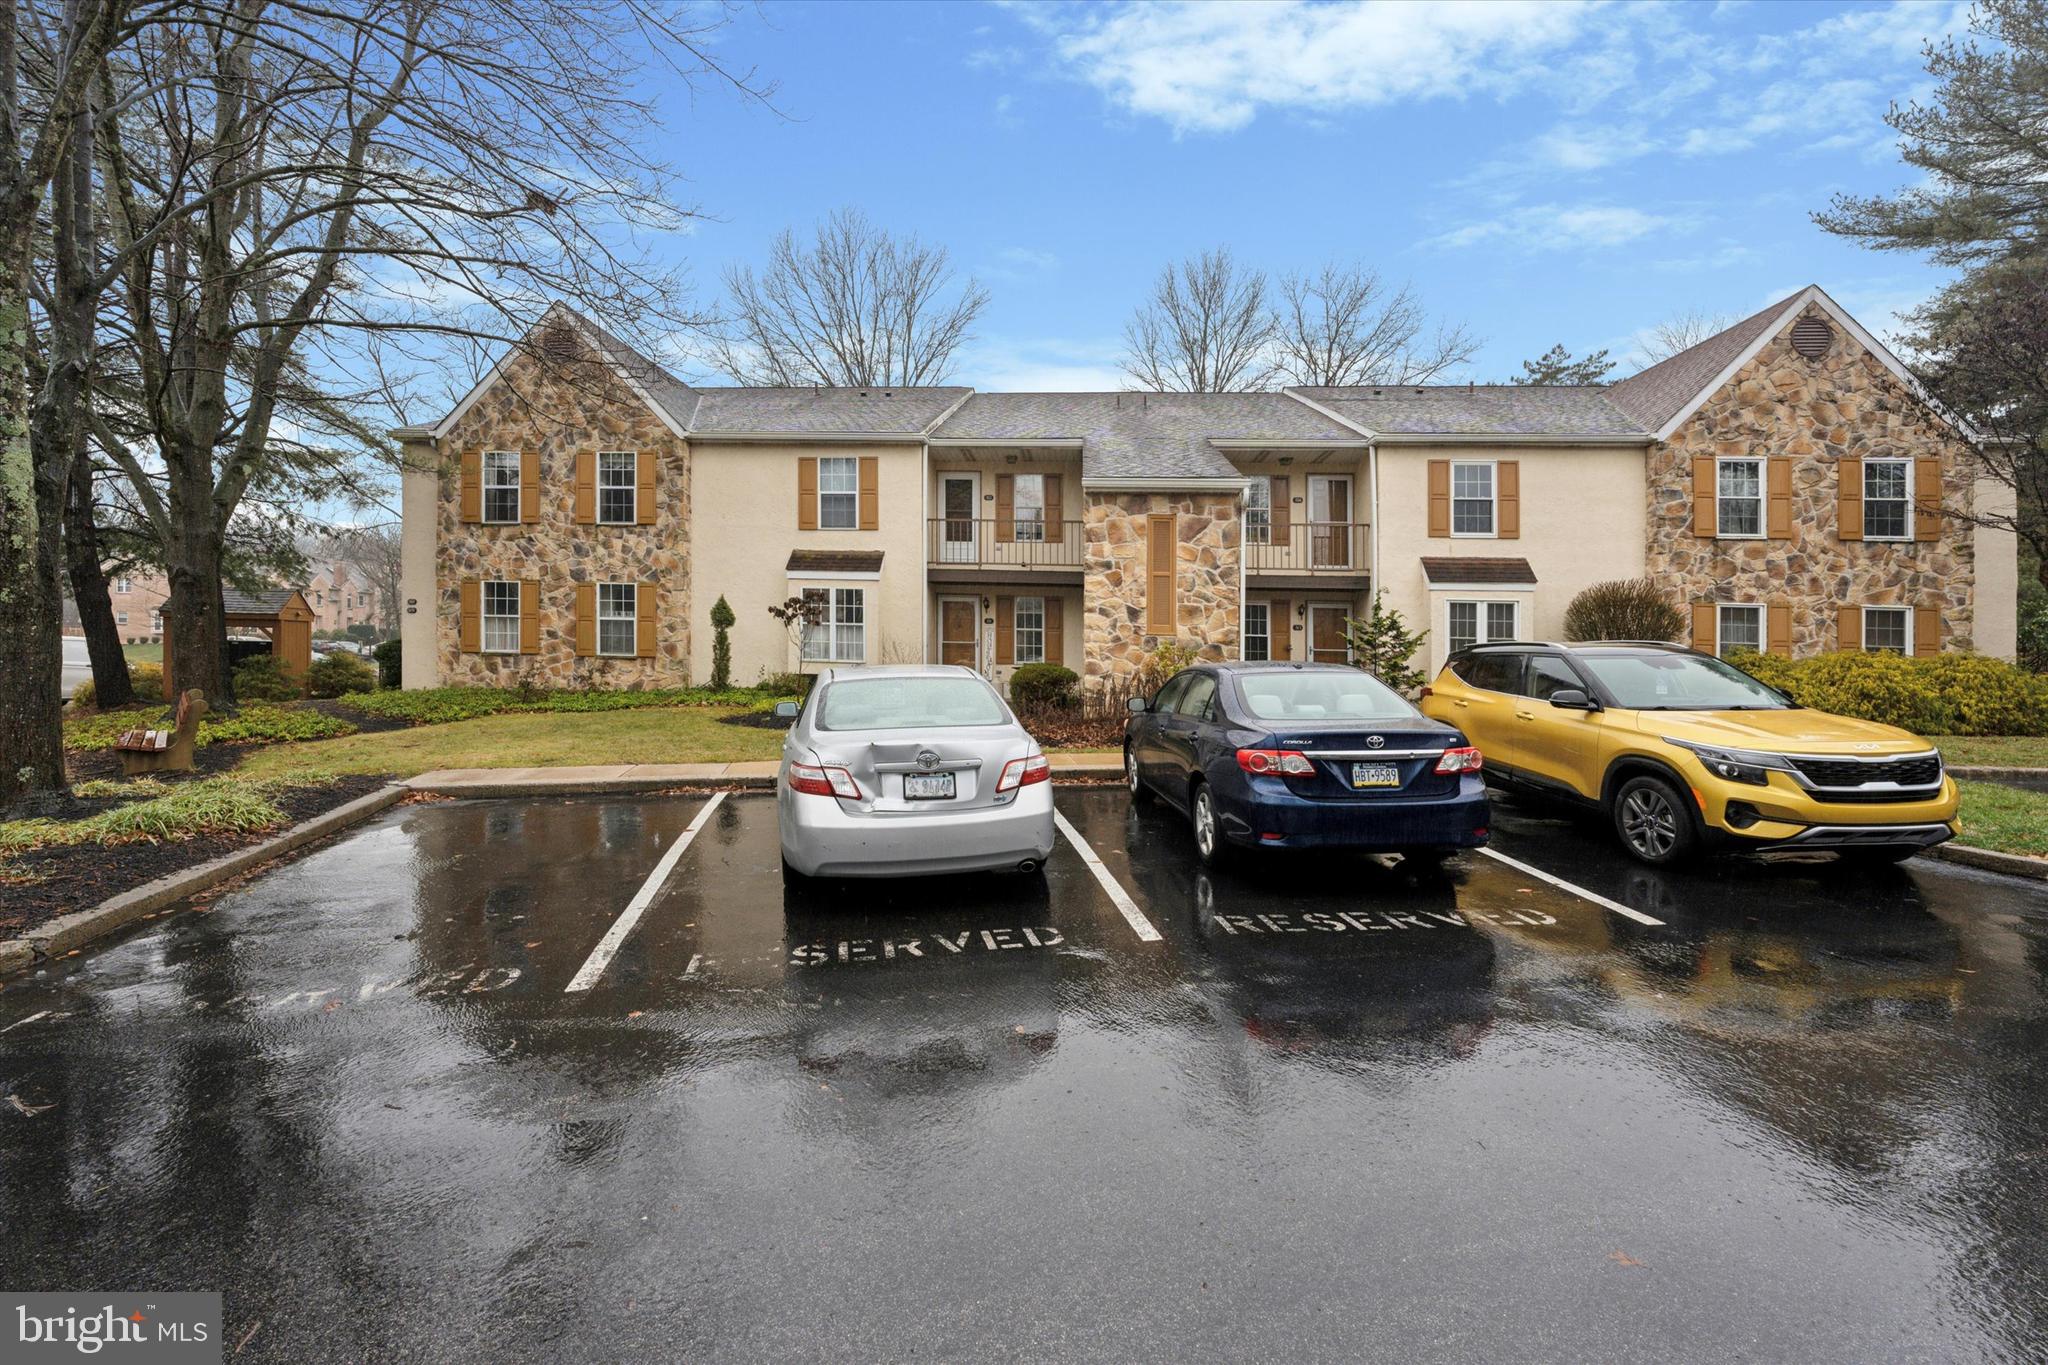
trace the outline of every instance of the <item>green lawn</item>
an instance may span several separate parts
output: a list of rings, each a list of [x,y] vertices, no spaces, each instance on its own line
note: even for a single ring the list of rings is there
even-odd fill
[[[1960,787],[1963,831],[1958,843],[2005,852],[2048,858],[2048,793],[2024,790],[1986,782],[1961,782]]]
[[[1998,737],[1937,736],[1932,740],[1939,748],[1948,764],[1970,766],[2048,767],[2048,736]]]
[[[123,652],[130,665],[141,663],[157,664],[162,662],[162,646],[160,642],[127,644],[123,646]]]

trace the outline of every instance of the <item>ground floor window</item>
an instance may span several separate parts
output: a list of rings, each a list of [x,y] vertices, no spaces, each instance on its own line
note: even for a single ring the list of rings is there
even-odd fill
[[[1717,656],[1725,658],[1737,651],[1761,652],[1764,646],[1763,627],[1763,608],[1758,605],[1741,605],[1723,604],[1717,608]]]
[[[805,631],[802,654],[803,660],[827,662],[865,662],[865,596],[862,588],[806,588],[803,595],[807,603],[815,604],[819,619]]]
[[[1450,650],[1454,651],[1480,644],[1520,639],[1519,620],[1519,602],[1513,601],[1450,600],[1447,604],[1447,634]]]
[[[1246,603],[1244,615],[1244,628],[1242,646],[1242,657],[1248,661],[1268,661],[1271,656],[1270,631],[1270,608],[1268,603]]]
[[[597,594],[597,651],[600,656],[631,657],[637,653],[637,585],[633,583],[599,583]]]
[[[486,581],[481,586],[481,604],[482,618],[481,645],[483,652],[513,653],[518,651],[520,642],[520,584],[515,581]]]
[[[1014,655],[1017,665],[1045,662],[1045,618],[1043,597],[1017,597],[1014,603]]]
[[[1867,652],[1911,653],[1911,612],[1904,607],[1868,607],[1863,609],[1863,649]]]

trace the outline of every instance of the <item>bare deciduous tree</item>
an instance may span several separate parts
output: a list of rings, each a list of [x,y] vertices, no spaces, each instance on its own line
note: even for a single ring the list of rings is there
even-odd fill
[[[388,636],[395,636],[400,628],[402,564],[402,533],[399,524],[385,523],[341,530],[333,536],[332,547],[341,560],[361,574],[376,595],[379,626]]]
[[[1218,248],[1163,268],[1151,293],[1125,327],[1126,352],[1120,367],[1140,388],[1165,392],[1230,392],[1266,388],[1277,373],[1272,344],[1273,323],[1264,271],[1239,266],[1227,248]]]
[[[898,239],[854,209],[839,209],[818,225],[813,242],[802,246],[787,228],[773,241],[767,265],[758,277],[742,264],[726,271],[726,315],[707,357],[716,369],[742,385],[848,387],[937,385],[948,379],[957,354],[989,300],[986,291],[971,277],[956,288],[948,251],[910,237]]]
[[[1426,312],[1407,284],[1390,288],[1375,271],[1363,264],[1330,264],[1313,275],[1291,274],[1282,279],[1272,322],[1272,338],[1280,373],[1289,383],[1310,386],[1422,384],[1471,359],[1480,343],[1460,326],[1439,323],[1432,329]]]
[[[1721,314],[1689,309],[1652,327],[1636,344],[1638,368],[1646,368],[1687,350],[1730,326],[1736,320]]]

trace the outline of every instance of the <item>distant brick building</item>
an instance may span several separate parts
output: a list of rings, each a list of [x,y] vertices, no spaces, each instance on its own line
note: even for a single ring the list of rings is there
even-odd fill
[[[338,560],[318,565],[304,591],[304,597],[314,613],[314,630],[327,632],[344,631],[350,626],[363,623],[375,625],[378,621],[375,591],[363,576],[346,563]]]

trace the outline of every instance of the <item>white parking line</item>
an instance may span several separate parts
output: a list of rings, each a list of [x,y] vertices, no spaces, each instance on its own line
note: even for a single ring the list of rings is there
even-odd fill
[[[727,793],[721,791],[713,795],[658,862],[639,891],[600,941],[565,989],[565,993],[586,991],[594,986],[695,837],[724,799]]]
[[[1526,874],[1532,876],[1630,919],[1646,925],[1657,926],[1665,922],[1487,847],[1478,851]]]
[[[1121,913],[1141,941],[1154,942],[1161,940],[1161,935],[1107,868],[1092,848],[1057,808],[1054,813],[1056,826],[1074,848],[1102,888]]]

